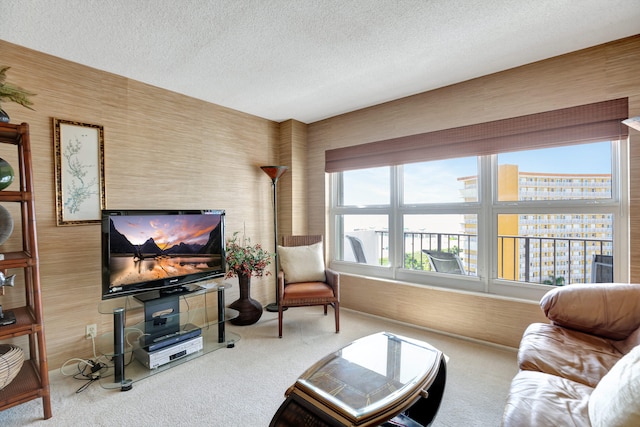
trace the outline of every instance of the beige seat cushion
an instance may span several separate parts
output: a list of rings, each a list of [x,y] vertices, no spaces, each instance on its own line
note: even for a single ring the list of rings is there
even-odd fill
[[[315,301],[324,300],[334,297],[334,292],[332,288],[325,283],[319,282],[300,282],[285,287],[283,298],[288,304],[295,303],[311,302]]]
[[[326,280],[322,241],[315,244],[306,246],[278,246],[278,255],[281,269],[284,270],[285,283],[312,282],[323,282]]]
[[[588,408],[590,421],[593,427],[625,427],[640,426],[640,346],[637,346],[621,359],[603,378],[593,391],[589,399]]]

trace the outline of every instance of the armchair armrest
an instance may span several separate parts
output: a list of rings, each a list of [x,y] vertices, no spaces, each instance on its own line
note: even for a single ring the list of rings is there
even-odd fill
[[[615,340],[625,339],[640,326],[640,285],[615,283],[613,284],[578,284],[559,287],[546,293],[540,301],[540,305],[545,315],[553,324]]]
[[[284,295],[285,275],[283,270],[279,270],[278,275],[277,285],[278,287],[278,295],[280,296]]]
[[[330,285],[333,288],[335,296],[339,299],[339,292],[340,288],[339,283],[340,275],[339,273],[335,271],[330,269],[326,269],[325,271],[326,279],[326,283]]]

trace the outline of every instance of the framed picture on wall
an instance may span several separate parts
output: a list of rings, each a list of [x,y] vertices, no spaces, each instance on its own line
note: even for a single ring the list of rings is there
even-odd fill
[[[104,177],[104,131],[103,126],[53,118],[55,165],[56,200],[57,226],[71,225],[99,224],[101,220],[101,210],[105,208],[106,204]]]

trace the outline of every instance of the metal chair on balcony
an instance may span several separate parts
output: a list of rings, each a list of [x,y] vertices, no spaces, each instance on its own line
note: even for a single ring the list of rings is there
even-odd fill
[[[605,255],[595,254],[592,261],[591,280],[592,283],[613,283],[613,255]]]
[[[444,273],[453,274],[466,275],[466,272],[461,260],[456,254],[448,252],[428,250],[422,250],[422,252],[426,254],[428,258],[431,269],[433,271]]]
[[[363,246],[363,242],[358,238],[353,236],[345,235],[349,241],[357,263],[366,263],[366,257],[364,253]]]

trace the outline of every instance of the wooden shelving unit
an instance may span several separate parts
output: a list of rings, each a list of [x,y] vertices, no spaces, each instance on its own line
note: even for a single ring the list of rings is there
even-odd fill
[[[28,348],[23,348],[25,355],[25,361],[17,377],[0,392],[0,411],[42,397],[44,419],[52,418],[46,349],[44,332],[36,232],[35,205],[33,194],[33,179],[29,132],[28,123],[17,124],[0,123],[0,144],[13,144],[17,151],[18,167],[12,164],[19,186],[19,191],[0,191],[0,203],[19,203],[22,238],[22,250],[4,253],[4,259],[0,260],[0,269],[5,275],[12,274],[11,270],[22,269],[25,295],[25,305],[13,307],[3,306],[3,311],[12,311],[17,319],[15,324],[0,326],[0,342],[26,337]],[[7,292],[18,292],[18,285],[14,288]]]

